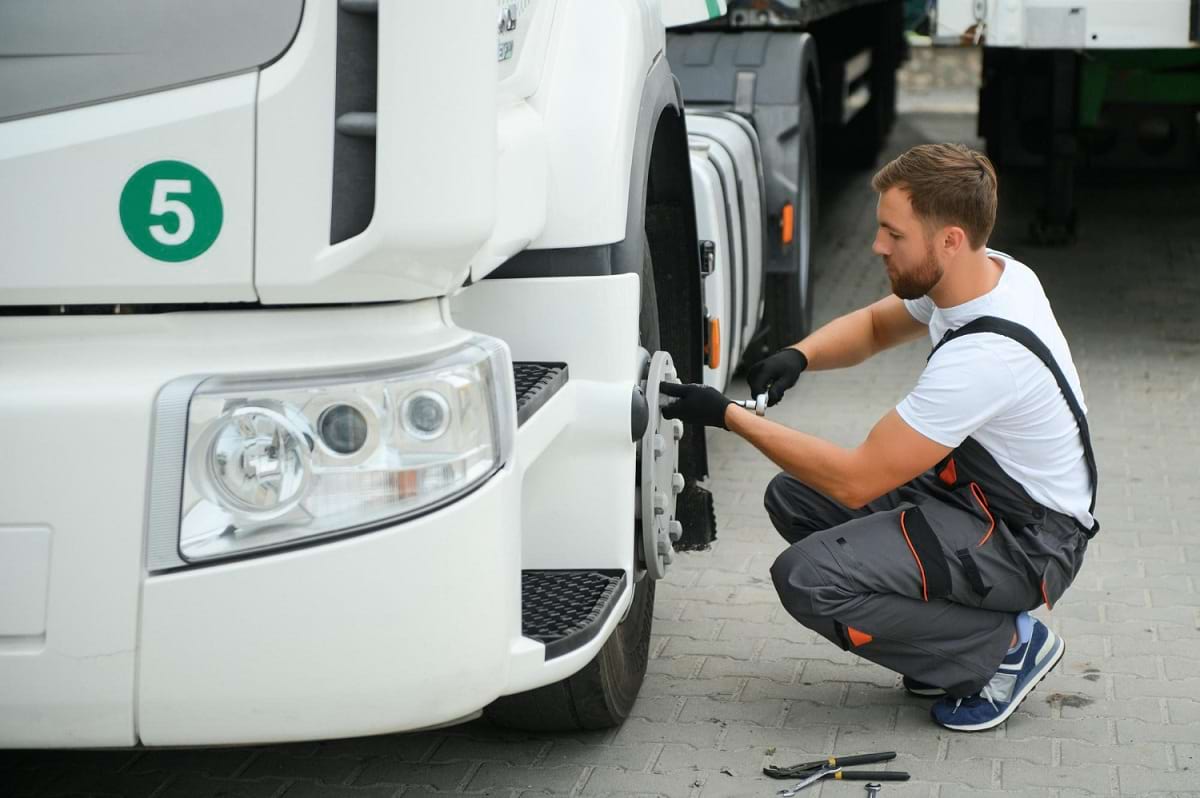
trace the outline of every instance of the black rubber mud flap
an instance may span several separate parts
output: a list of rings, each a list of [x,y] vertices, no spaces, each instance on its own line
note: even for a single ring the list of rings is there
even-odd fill
[[[648,242],[654,266],[658,318],[662,348],[670,352],[681,382],[702,383],[703,318],[695,310],[701,307],[700,261],[691,259],[685,242],[674,236],[649,236]],[[677,500],[676,518],[683,525],[683,536],[677,548],[703,548],[716,536],[711,513],[711,496],[706,509],[703,501],[688,498],[695,490],[707,494],[706,490],[695,486],[696,481],[707,477],[708,469],[705,430],[697,425],[687,425],[679,449],[679,470],[687,479],[687,487]],[[670,206],[653,206],[647,209],[648,227],[660,231],[694,229],[694,220],[689,228],[679,217],[680,209]]]
[[[676,545],[676,550],[706,550],[717,537],[717,528],[712,493],[689,479],[683,492],[677,497],[676,518],[680,520],[683,526],[683,535]]]

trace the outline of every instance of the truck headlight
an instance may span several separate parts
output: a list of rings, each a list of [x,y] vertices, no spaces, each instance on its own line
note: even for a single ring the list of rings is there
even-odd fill
[[[229,411],[202,433],[200,446],[205,474],[195,474],[198,483],[211,486],[207,492],[214,502],[246,517],[265,521],[278,517],[293,508],[305,495],[312,472],[303,420],[297,424],[286,417],[287,408],[282,412],[263,406],[247,405]]]
[[[194,384],[187,406],[186,441],[177,545],[179,564],[214,560],[389,524],[445,504],[481,483],[503,466],[510,455],[514,398],[506,374],[512,371],[506,350],[495,340],[478,337],[465,346],[430,360],[348,371],[249,377],[211,377]]]

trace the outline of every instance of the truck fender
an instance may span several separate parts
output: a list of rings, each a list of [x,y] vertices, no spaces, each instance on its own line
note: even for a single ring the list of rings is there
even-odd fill
[[[703,311],[695,214],[682,95],[665,58],[661,53],[655,59],[642,88],[631,162],[624,239],[608,244],[547,249],[527,249],[515,255],[491,273],[487,279],[642,274],[646,244],[650,247],[656,284],[662,347],[670,351],[682,382],[703,382]],[[683,545],[704,545],[713,537],[711,497],[694,483],[708,475],[707,456],[703,430],[688,430],[680,446],[680,470],[689,481],[678,511],[686,529]]]

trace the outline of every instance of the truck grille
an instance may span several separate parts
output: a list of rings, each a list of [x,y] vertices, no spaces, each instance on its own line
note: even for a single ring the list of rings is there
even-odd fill
[[[370,223],[374,211],[376,149],[375,126],[377,85],[378,0],[338,0],[334,138],[330,243],[336,243],[360,234]]]

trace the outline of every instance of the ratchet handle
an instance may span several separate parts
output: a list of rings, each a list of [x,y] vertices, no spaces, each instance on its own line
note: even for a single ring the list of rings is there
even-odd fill
[[[894,752],[875,753],[831,758],[831,764],[841,767],[850,767],[859,765],[879,763],[893,760],[898,755]]]
[[[735,404],[748,410],[753,412],[759,416],[764,416],[768,405],[767,394],[759,394],[755,399],[745,400],[733,400]]]
[[[910,779],[910,773],[899,771],[843,771],[838,772],[834,778],[838,780],[855,781],[906,781]]]

